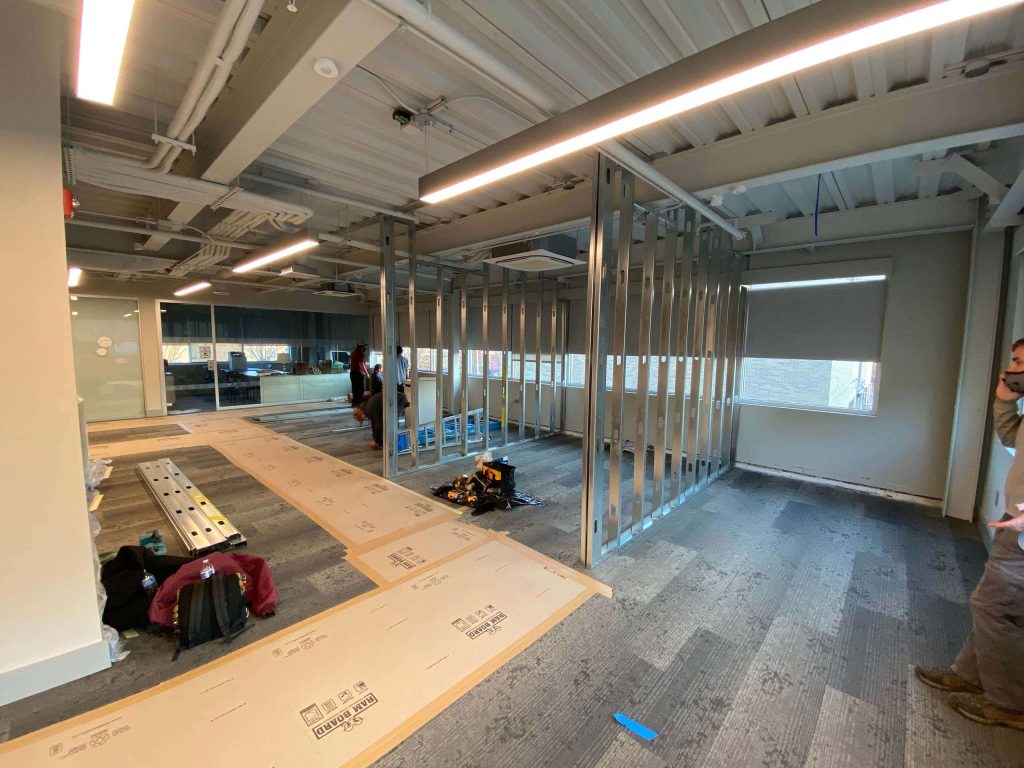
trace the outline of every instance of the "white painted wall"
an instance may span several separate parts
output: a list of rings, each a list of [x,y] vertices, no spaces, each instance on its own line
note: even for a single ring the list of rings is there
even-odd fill
[[[0,198],[5,223],[2,244],[3,277],[0,281],[0,327],[6,329],[5,354],[15,367],[5,381],[0,446],[0,487],[4,488],[3,533],[0,537],[0,612],[0,705],[110,666],[108,652],[101,638],[85,493],[66,281],[64,229],[59,202],[61,192],[59,86],[61,72],[60,17],[32,3],[7,3],[0,29],[0,166],[3,170]]]
[[[805,252],[785,252],[752,257],[751,269],[805,264],[845,259],[894,258],[883,337],[877,416],[862,416],[744,405],[741,410],[737,451],[737,461],[932,498],[943,497],[959,365],[970,249],[969,232],[819,248],[816,256]]]

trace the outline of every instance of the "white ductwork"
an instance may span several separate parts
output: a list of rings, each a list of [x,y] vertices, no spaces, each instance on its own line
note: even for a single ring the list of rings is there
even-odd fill
[[[183,142],[188,140],[205,116],[228,80],[232,68],[241,55],[262,9],[263,0],[226,0],[203,57],[200,61],[180,105],[167,129],[167,138]],[[161,173],[167,173],[182,150],[180,146],[161,143],[145,166]]]
[[[201,204],[212,209],[225,208],[273,217],[280,225],[301,224],[313,216],[312,209],[247,191],[239,187],[231,187],[213,182],[170,174],[163,174],[135,160],[77,147],[70,150],[75,180],[120,192]]]
[[[554,99],[535,84],[440,19],[426,6],[414,0],[364,0],[415,32],[424,40],[483,75],[498,88],[515,96],[538,111],[546,118],[563,111]],[[689,206],[737,238],[741,238],[744,234],[728,220],[703,202],[668,179],[649,163],[618,142],[610,142],[607,146],[603,145],[599,148],[643,180],[661,190],[679,202]]]

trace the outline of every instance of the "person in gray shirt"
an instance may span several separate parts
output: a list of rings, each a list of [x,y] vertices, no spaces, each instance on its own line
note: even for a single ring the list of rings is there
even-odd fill
[[[949,703],[960,714],[976,722],[1024,730],[1024,550],[1021,546],[1024,529],[1024,430],[1020,429],[1022,419],[1018,407],[1019,395],[1013,374],[1024,373],[1024,338],[1013,344],[1011,364],[997,385],[993,410],[994,425],[1002,445],[1016,450],[1005,484],[1006,513],[999,522],[989,524],[996,531],[985,570],[970,599],[972,631],[951,668],[915,667],[915,674],[924,684],[951,693]],[[1009,376],[1013,390],[1007,385]]]
[[[408,380],[410,365],[409,359],[404,354],[401,346],[396,346],[396,353],[397,388],[399,392],[405,392],[405,382]]]

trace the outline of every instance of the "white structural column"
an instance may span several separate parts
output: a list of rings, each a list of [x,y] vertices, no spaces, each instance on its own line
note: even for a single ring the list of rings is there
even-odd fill
[[[0,28],[0,163],[3,168],[0,202],[6,216],[2,252],[4,274],[0,284],[0,323],[7,331],[4,351],[10,360],[48,361],[43,370],[15,372],[5,380],[0,445],[0,486],[4,488],[3,534],[0,538],[0,609],[4,630],[0,635],[0,705],[109,667],[108,653],[101,637],[85,496],[67,287],[64,229],[61,216],[60,97],[62,19],[55,13],[32,3],[4,3],[4,20]]]
[[[982,453],[987,436],[987,415],[993,395],[992,386],[993,357],[999,322],[999,302],[1005,252],[1004,234],[986,232],[979,215],[972,244],[971,262],[961,359],[943,510],[944,515],[970,521],[974,518]]]
[[[152,298],[138,298],[140,340],[145,412],[147,417],[166,415],[166,387],[162,347],[162,328],[160,306],[160,300]]]

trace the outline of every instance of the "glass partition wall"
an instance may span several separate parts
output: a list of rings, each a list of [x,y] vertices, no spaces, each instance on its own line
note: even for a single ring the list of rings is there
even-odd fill
[[[351,391],[348,369],[348,355],[356,343],[370,337],[369,317],[315,312],[181,304],[164,302],[162,311],[165,370],[173,385],[168,391],[168,410],[178,410],[226,408],[318,401],[348,397]]]
[[[138,315],[138,304],[135,300],[72,295],[70,302],[72,340],[77,390],[84,402],[85,417],[87,421],[137,418],[145,415]]]

